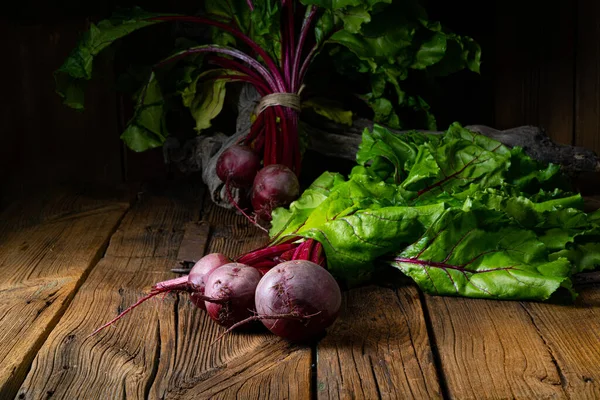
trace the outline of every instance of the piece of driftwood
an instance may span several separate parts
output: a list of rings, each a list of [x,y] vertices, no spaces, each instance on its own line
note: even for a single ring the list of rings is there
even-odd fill
[[[238,105],[238,114],[236,122],[236,131],[232,136],[220,132],[210,135],[203,135],[181,144],[176,138],[169,138],[163,148],[165,163],[173,164],[183,173],[202,171],[202,178],[208,187],[213,202],[221,207],[232,208],[224,183],[216,176],[216,163],[219,156],[226,148],[246,135],[250,128],[250,116],[259,100],[259,96],[252,86],[248,85],[241,90]],[[581,173],[600,173],[600,159],[596,153],[589,149],[576,146],[557,144],[550,139],[544,130],[538,127],[526,125],[505,130],[499,130],[483,125],[467,125],[466,128],[496,140],[510,147],[520,146],[532,158],[543,162],[559,164],[567,174],[574,175]],[[321,155],[354,161],[364,129],[373,127],[373,122],[363,118],[357,118],[351,127],[333,123],[321,123],[319,127],[306,121],[300,121],[298,128],[309,136],[309,149]],[[243,195],[238,189],[231,188],[231,196],[238,203]],[[442,131],[433,131],[419,130],[426,133],[442,134]],[[400,134],[407,131],[391,130]]]

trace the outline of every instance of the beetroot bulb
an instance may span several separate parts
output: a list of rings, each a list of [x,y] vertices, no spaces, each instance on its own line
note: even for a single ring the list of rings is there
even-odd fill
[[[252,184],[257,172],[260,168],[261,160],[257,153],[252,150],[249,146],[238,144],[234,144],[223,151],[217,160],[216,167],[217,176],[227,185],[238,188],[249,188]]]
[[[259,218],[267,221],[271,221],[271,214],[272,210],[278,207],[288,205],[299,196],[300,191],[300,187],[298,179],[292,170],[285,166],[280,164],[270,164],[259,170],[254,179],[251,196],[251,202],[255,213]]]
[[[205,293],[205,282],[208,276],[215,270],[226,264],[230,263],[233,261],[226,256],[220,253],[211,253],[199,260],[191,270],[188,276],[188,282],[192,287],[193,290],[190,294],[190,299],[194,305],[203,310],[206,310],[205,301],[203,297]]]
[[[262,322],[272,333],[291,341],[307,341],[312,340],[324,333],[325,329],[335,321],[340,311],[342,298],[339,285],[330,273],[323,267],[313,262],[306,260],[291,260],[279,264],[271,269],[264,275],[256,289],[255,305],[257,314]]]
[[[307,342],[317,339],[336,320],[341,308],[341,290],[337,282],[327,270],[320,265],[308,260],[296,259],[280,263],[266,272],[256,287],[254,304],[256,308],[255,314],[230,326],[226,332],[219,336],[218,340],[231,330],[250,322],[260,320],[266,328],[276,335],[292,342]]]
[[[228,300],[221,303],[205,301],[206,309],[210,317],[219,324],[225,327],[229,327],[242,320],[251,316],[254,308],[255,292],[257,286],[262,276],[258,270],[245,264],[233,262],[222,266],[211,273],[206,280],[205,295],[211,299],[224,300]]]

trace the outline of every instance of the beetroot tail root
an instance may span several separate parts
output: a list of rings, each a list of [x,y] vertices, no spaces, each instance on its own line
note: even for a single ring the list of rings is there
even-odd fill
[[[301,315],[290,313],[286,314],[268,315],[255,315],[247,318],[234,324],[228,328],[215,339],[209,346],[212,346],[221,340],[226,335],[232,331],[242,326],[251,322],[257,321],[261,321],[270,319],[283,320],[294,320],[299,321],[304,320],[308,320],[321,313],[321,310],[315,313],[310,315]]]
[[[148,300],[160,294],[167,294],[173,291],[189,291],[191,290],[182,288],[178,282],[171,287],[169,286],[168,281],[164,281],[155,285],[150,293],[143,297],[120,313],[119,315],[95,330],[89,335],[87,337],[93,336],[102,330],[112,325],[132,310]],[[227,299],[216,299],[205,296],[196,295],[201,297],[204,301],[216,303],[225,303]],[[169,281],[179,281],[179,278],[177,278]],[[157,288],[158,284],[162,287]]]

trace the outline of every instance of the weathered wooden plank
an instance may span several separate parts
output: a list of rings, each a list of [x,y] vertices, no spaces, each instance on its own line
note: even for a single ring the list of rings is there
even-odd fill
[[[578,7],[578,22],[576,56],[576,96],[577,100],[576,107],[575,144],[590,148],[600,154],[600,71],[598,67],[600,60],[600,44],[597,39],[600,34],[600,27],[598,23],[600,16],[600,6],[596,0],[581,0],[576,3]]]
[[[191,263],[192,265],[200,259],[205,253],[206,247],[208,243],[210,225],[205,222],[193,222],[187,223],[184,230],[185,231],[183,239],[180,247],[177,258],[180,263]]]
[[[567,398],[560,383],[561,379],[552,354],[539,330],[531,322],[531,318],[520,303],[515,301],[499,301],[433,296],[426,295],[426,302],[445,380],[450,398],[465,399],[490,399]]]
[[[90,333],[147,292],[153,283],[173,276],[168,272],[174,261],[184,233],[183,228],[186,222],[198,219],[202,196],[197,187],[174,190],[164,189],[159,193],[142,195],[138,202],[126,216],[113,236],[105,256],[94,269],[80,289],[66,312],[36,356],[29,373],[19,391],[18,399],[43,398],[51,395],[60,398],[145,398],[154,379],[162,348],[161,341],[163,324],[174,326],[173,297],[151,300],[111,327],[92,337],[87,337]]]
[[[80,285],[101,256],[111,235],[129,206],[121,195],[100,198],[91,196],[83,191],[69,191],[65,189],[49,195],[43,193],[31,198],[31,202],[19,202],[8,207],[1,215],[2,225],[0,232],[0,290],[2,297],[0,308],[0,398],[12,398],[22,383],[36,353],[63,314]]]
[[[600,398],[600,286],[597,281],[595,284],[583,286],[576,288],[580,294],[575,306],[534,303],[523,303],[524,308],[531,318],[531,322],[540,333],[555,363],[561,379],[561,384],[568,397],[572,399],[595,399]]]
[[[353,398],[406,398],[427,399],[443,398],[437,374],[419,294],[416,288],[410,285],[395,290],[372,286],[352,290],[345,294],[342,312],[340,316],[317,347],[317,397],[324,399]]]
[[[196,310],[183,295],[176,311],[176,324],[161,330],[161,342],[169,344],[161,346],[161,359],[154,384],[150,390],[150,398],[295,398],[310,398],[310,386],[311,352],[310,347],[292,345],[262,329],[232,333],[213,345],[211,344],[225,329],[215,324],[205,313]],[[202,220],[211,225],[212,234],[206,252],[220,252],[233,257],[264,244],[266,236],[241,216],[215,206],[211,202]]]

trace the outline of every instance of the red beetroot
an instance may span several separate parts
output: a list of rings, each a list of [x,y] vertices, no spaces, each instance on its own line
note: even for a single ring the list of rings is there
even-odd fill
[[[230,263],[222,266],[211,273],[206,281],[205,292],[205,296],[215,300],[225,300],[227,301],[220,303],[206,301],[206,309],[210,317],[219,324],[226,327],[230,327],[236,323],[252,315],[255,299],[255,290],[262,276],[260,272],[256,269],[247,265],[239,263]]]
[[[190,299],[194,305],[201,309],[206,310],[204,297],[205,291],[205,283],[208,276],[216,269],[224,265],[233,262],[230,258],[220,253],[211,253],[198,260],[191,270],[188,276],[188,282],[192,287],[193,290],[190,294]]]
[[[274,208],[288,205],[299,196],[300,188],[298,179],[292,170],[285,166],[280,164],[270,164],[259,170],[255,177],[252,189],[251,201],[254,211],[259,218],[267,221],[271,221],[271,213]]]
[[[291,260],[280,264],[268,271],[261,280],[256,289],[255,302],[257,314],[264,325],[273,333],[290,341],[306,341],[314,339],[320,335],[337,319],[341,306],[341,291],[338,284],[330,273],[324,268],[313,262],[305,260]],[[275,318],[264,318],[270,316]]]
[[[341,291],[339,285],[330,273],[323,267],[311,261],[305,260],[291,260],[279,264],[268,271],[261,279],[255,290],[255,298],[256,314],[229,326],[226,332],[219,336],[218,340],[230,331],[251,322],[260,320],[271,332],[287,340],[294,342],[307,342],[317,339],[336,320],[341,308]]]
[[[217,161],[216,168],[217,176],[228,185],[238,188],[249,188],[252,184],[257,172],[260,168],[261,159],[249,146],[244,145],[234,144],[222,152]]]

